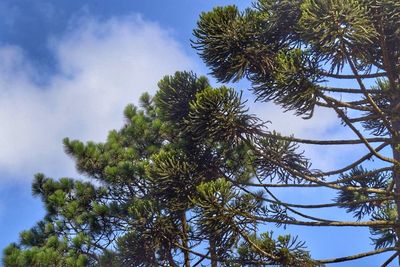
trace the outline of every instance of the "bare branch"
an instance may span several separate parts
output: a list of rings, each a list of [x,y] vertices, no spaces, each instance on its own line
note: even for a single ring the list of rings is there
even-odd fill
[[[381,266],[382,267],[387,267],[399,254],[399,252],[397,252],[395,253],[384,262]]]
[[[365,155],[358,160],[349,165],[337,170],[330,171],[326,172],[321,172],[313,175],[316,177],[330,176],[339,174],[349,170],[359,165],[363,162],[370,159],[373,155],[372,152],[369,152],[369,153]],[[384,143],[375,148],[375,151],[378,152],[382,150],[384,148],[389,145],[388,143]]]
[[[382,72],[371,74],[366,74],[352,75],[338,74],[334,74],[326,72],[321,72],[321,74],[325,76],[330,78],[341,79],[355,79],[358,77],[364,79],[371,79],[375,78],[386,77],[387,75],[387,73],[386,72]]]
[[[366,111],[371,112],[373,111],[372,108],[364,106],[362,106],[352,105],[346,102],[343,102],[333,98],[326,95],[323,95],[326,97],[330,99],[335,101],[336,106],[340,107],[344,107],[350,109],[361,111]],[[316,101],[316,105],[322,107],[331,108],[331,106],[326,103]]]
[[[320,90],[328,92],[343,93],[359,94],[363,94],[363,93],[360,89],[346,88],[327,87],[321,87]],[[381,94],[382,92],[382,90],[367,89],[367,92],[373,94]]]
[[[356,118],[349,118],[349,120],[351,123],[362,122],[369,120],[379,119],[379,115],[373,114],[375,115],[369,115]]]
[[[353,222],[351,221],[344,221],[322,222],[312,222],[308,221],[288,220],[284,220],[269,218],[258,216],[247,214],[245,214],[246,217],[251,218],[257,221],[271,223],[277,223],[287,225],[311,226],[332,227],[379,227],[388,228],[399,225],[396,222],[392,221],[379,220],[375,221]]]
[[[367,140],[355,126],[351,123],[346,115],[343,111],[336,106],[335,105],[332,100],[325,98],[325,96],[321,95],[321,96],[336,112],[346,124],[359,138],[359,139],[363,141],[366,146],[370,151],[373,155],[382,160],[391,163],[395,164],[399,163],[395,160],[391,158],[386,157],[380,154],[371,146]]]
[[[306,144],[323,145],[342,145],[357,144],[361,144],[365,143],[363,141],[358,139],[348,140],[318,140],[304,139],[293,137],[285,136],[281,136],[267,133],[262,135],[264,137],[270,137],[282,140],[291,141],[298,143]],[[388,138],[381,138],[377,137],[379,138],[367,138],[366,140],[371,143],[374,142],[387,142],[391,140]]]
[[[361,90],[364,94],[364,95],[369,102],[369,103],[373,108],[375,112],[379,115],[382,120],[383,123],[387,129],[393,136],[397,136],[397,135],[396,131],[392,129],[391,123],[387,120],[386,116],[367,91],[367,89],[364,84],[362,80],[363,77],[358,72],[351,57],[347,51],[346,47],[344,47],[344,51],[346,55],[348,63],[354,74],[355,78],[357,81],[359,85]]]
[[[400,249],[395,247],[390,247],[388,248],[383,248],[372,251],[344,257],[332,259],[322,260],[317,260],[317,262],[325,264],[328,263],[336,263],[341,262],[354,260],[366,257],[375,255],[386,252],[390,251],[394,251]]]

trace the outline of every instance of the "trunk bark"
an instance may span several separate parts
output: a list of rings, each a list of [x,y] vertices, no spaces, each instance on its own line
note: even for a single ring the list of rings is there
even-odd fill
[[[190,267],[190,262],[189,253],[188,248],[189,250],[188,243],[188,227],[187,223],[186,214],[184,211],[181,216],[182,232],[182,245],[185,249],[183,250],[184,258],[184,266],[186,267]]]
[[[173,267],[178,267],[174,260],[170,249],[167,253],[167,259],[169,263],[170,266]]]
[[[400,170],[400,166],[395,164],[393,172],[393,177],[395,186],[394,190],[395,196],[395,201],[397,209],[397,222],[400,222]],[[400,136],[394,136],[392,137],[394,142],[391,146],[393,153],[393,157],[396,161],[400,162],[400,150],[398,149],[400,145]],[[392,122],[393,127],[397,135],[400,135],[400,118],[395,118]],[[396,226],[396,230],[397,240],[396,247],[400,247],[400,228]],[[400,99],[394,102],[392,107],[396,108],[400,106]],[[398,257],[399,267],[400,265],[400,254]]]
[[[211,267],[217,267],[217,262],[218,264],[217,257],[216,246],[215,242],[215,239],[212,235],[209,240],[209,246],[211,261]]]

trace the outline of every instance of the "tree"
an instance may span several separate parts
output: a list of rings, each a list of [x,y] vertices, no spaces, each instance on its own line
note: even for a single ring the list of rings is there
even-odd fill
[[[202,264],[232,266],[248,266],[274,264],[286,266],[314,266],[318,264],[310,256],[303,243],[288,235],[275,238],[271,232],[259,233],[259,218],[268,218],[274,221],[287,216],[278,202],[266,203],[264,193],[248,190],[246,184],[250,184],[257,170],[271,171],[275,163],[264,157],[259,157],[257,150],[264,145],[276,161],[287,157],[293,166],[304,169],[306,165],[301,157],[295,154],[291,146],[283,147],[287,142],[269,143],[275,139],[260,137],[263,132],[263,123],[248,113],[239,93],[227,87],[212,88],[205,77],[199,77],[189,72],[178,72],[173,76],[167,76],[158,83],[159,89],[154,98],[145,93],[140,100],[141,109],[129,104],[125,110],[126,123],[120,131],[111,131],[106,142],[99,143],[64,140],[65,151],[75,159],[78,172],[92,179],[95,183],[67,178],[56,180],[37,174],[32,185],[34,195],[41,197],[47,212],[45,218],[30,230],[21,233],[20,242],[12,244],[5,249],[3,260],[4,266],[198,266]]]
[[[93,179],[95,183],[64,178],[56,180],[37,174],[33,184],[33,192],[42,198],[47,211],[45,218],[34,228],[21,234],[21,241],[6,248],[3,260],[6,266],[196,266],[203,264],[214,266],[318,266],[329,263],[353,260],[389,251],[393,253],[383,267],[399,257],[399,196],[400,184],[399,160],[400,104],[399,71],[400,5],[395,0],[294,0],[261,0],[242,13],[234,6],[220,7],[201,15],[193,44],[220,82],[237,81],[245,77],[252,82],[253,90],[259,101],[272,101],[306,119],[311,117],[321,108],[328,108],[336,112],[340,121],[356,135],[355,140],[312,140],[283,136],[267,129],[264,123],[248,112],[240,93],[227,87],[211,88],[206,78],[186,72],[179,72],[160,81],[158,91],[154,97],[144,94],[141,99],[141,109],[130,105],[125,110],[126,123],[120,131],[111,131],[106,142],[99,143],[64,140],[66,152],[73,157],[80,172]],[[370,229],[377,250],[350,256],[326,260],[314,259],[299,239],[288,235],[275,237],[270,230],[271,223],[281,226],[290,225],[339,227],[366,227]],[[360,145],[368,148],[368,153],[356,161],[333,171],[315,170],[298,148],[299,144],[330,145]],[[330,203],[308,205],[301,203],[287,203],[273,194],[274,187],[291,188],[323,187],[337,191],[337,197]],[[322,207],[343,208],[354,215],[354,221],[336,221],[307,215],[302,209],[317,209]],[[346,79],[356,81],[356,88],[337,88],[325,86],[329,79]],[[380,161],[380,167],[371,170],[370,160]],[[376,80],[372,87],[369,80]]]
[[[336,145],[359,144],[367,148],[368,152],[360,159],[332,171],[312,170],[308,164],[301,165],[304,169],[299,169],[293,158],[289,157],[274,161],[275,166],[267,173],[263,164],[257,164],[256,178],[249,186],[262,189],[283,209],[296,214],[296,219],[289,220],[284,216],[275,220],[282,224],[369,227],[376,250],[362,254],[318,262],[324,263],[346,261],[393,250],[393,255],[381,266],[386,266],[398,257],[400,263],[400,228],[399,224],[400,204],[400,47],[400,2],[396,0],[259,0],[251,7],[242,12],[234,6],[219,7],[201,15],[194,33],[193,45],[216,78],[221,82],[238,81],[244,77],[251,82],[253,92],[259,101],[271,101],[305,119],[311,118],[317,112],[323,108],[331,109],[336,113],[341,123],[349,128],[355,135],[355,140],[309,140],[277,135],[272,132],[266,132],[261,135],[290,152],[290,144]],[[276,199],[270,192],[272,187],[294,188],[299,187],[325,187],[337,191],[337,198],[331,203],[316,205],[305,205],[289,203]],[[315,209],[323,207],[340,207],[353,214],[356,221],[352,222],[331,221],[321,218],[315,218],[296,212],[297,208]],[[268,152],[268,146],[257,143],[253,151],[260,156],[274,158]],[[337,79],[349,81],[349,88],[328,87]],[[372,159],[379,162],[377,169],[370,169]],[[259,221],[272,221],[260,216]],[[309,220],[298,221],[299,216]]]

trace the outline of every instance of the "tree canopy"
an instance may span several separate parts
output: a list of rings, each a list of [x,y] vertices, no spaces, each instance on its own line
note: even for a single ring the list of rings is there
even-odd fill
[[[302,242],[289,235],[274,237],[270,230],[260,234],[258,218],[265,218],[274,222],[286,217],[281,208],[275,201],[264,203],[264,193],[246,189],[245,183],[249,183],[257,172],[276,172],[275,163],[259,153],[259,146],[264,146],[276,160],[283,160],[287,156],[293,167],[303,171],[308,163],[294,152],[293,146],[287,141],[276,143],[273,139],[261,137],[263,123],[248,113],[240,93],[226,87],[212,88],[205,77],[199,77],[189,72],[178,72],[173,76],[167,76],[158,83],[159,89],[154,98],[145,93],[140,100],[141,109],[129,104],[125,110],[126,123],[120,131],[111,131],[105,143],[99,143],[64,140],[65,151],[75,160],[79,172],[92,179],[95,183],[67,178],[56,180],[37,174],[33,183],[33,193],[41,198],[47,211],[45,218],[30,230],[22,232],[20,242],[6,248],[3,260],[6,266],[111,266],[195,266],[208,261],[212,266],[222,263],[227,266],[257,265],[261,262],[272,264],[282,263],[286,266],[314,265]]]
[[[287,1],[258,0],[251,7],[243,11],[234,6],[219,7],[201,15],[194,33],[193,45],[216,78],[221,82],[236,81],[246,77],[251,83],[253,92],[261,102],[273,102],[305,119],[313,117],[314,113],[326,108],[336,112],[340,123],[348,127],[355,136],[354,140],[310,140],[291,137],[275,136],[275,140],[286,140],[298,143],[318,145],[362,145],[369,151],[359,159],[335,170],[310,170],[298,172],[286,162],[281,167],[284,173],[290,174],[297,179],[278,181],[279,186],[293,188],[307,182],[309,186],[320,186],[337,190],[336,204],[353,214],[356,221],[353,226],[361,225],[360,220],[367,219],[364,225],[369,227],[376,250],[336,260],[343,261],[393,250],[393,254],[383,266],[388,264],[399,256],[400,173],[399,169],[400,151],[400,57],[400,2],[393,0],[305,0]],[[346,81],[349,87],[334,87],[336,80]],[[307,208],[317,208],[325,205],[311,205]],[[329,207],[336,205],[332,203],[324,206]],[[274,183],[265,187],[278,186]]]
[[[218,7],[211,11],[201,14],[192,43],[219,82],[238,81],[244,77],[250,81],[258,101],[274,103],[304,119],[310,118],[322,109],[330,109],[336,113],[339,121],[354,134],[355,139],[314,140],[282,135],[266,127],[265,123],[249,112],[241,93],[224,86],[213,88],[205,77],[198,77],[190,72],[178,72],[161,80],[156,95],[144,94],[140,100],[140,108],[129,104],[125,110],[126,124],[119,130],[111,131],[104,144],[64,139],[65,150],[75,160],[77,170],[92,181],[63,178],[56,180],[39,173],[33,181],[33,193],[42,199],[47,213],[44,219],[31,229],[21,233],[20,241],[5,248],[3,262],[7,266],[199,266],[206,264],[212,266],[315,266],[353,260],[389,251],[393,253],[382,266],[386,266],[399,257],[400,163],[400,71],[400,4],[394,0],[260,0],[243,12],[234,6]],[[314,259],[299,236],[274,236],[271,224],[279,226],[294,225],[309,227],[365,227],[370,229],[375,250],[333,259]],[[302,144],[331,146],[356,145],[367,148],[367,153],[357,160],[333,170],[316,170],[298,147]],[[290,203],[278,198],[272,190],[277,187],[288,189],[319,187],[334,190],[337,194],[331,202],[318,204]],[[308,215],[307,209],[342,208],[355,217],[353,221],[342,221]],[[329,86],[335,79],[348,80],[352,86],[341,88]]]

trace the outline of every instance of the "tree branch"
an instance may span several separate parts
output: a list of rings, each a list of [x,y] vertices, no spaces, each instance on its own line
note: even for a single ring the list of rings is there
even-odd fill
[[[387,76],[387,73],[385,72],[380,72],[372,74],[366,74],[354,75],[348,74],[350,75],[340,74],[334,74],[327,72],[322,71],[321,73],[322,75],[330,78],[341,79],[355,79],[358,77],[364,79],[378,78]]]
[[[298,143],[306,144],[323,145],[340,145],[359,144],[363,144],[364,142],[363,141],[358,139],[348,140],[318,140],[304,139],[293,137],[276,135],[267,133],[261,135],[264,137],[273,138],[275,138],[281,140],[292,141]],[[372,142],[386,142],[390,141],[390,139],[377,137],[378,138],[367,138],[366,140],[371,143]]]
[[[321,172],[313,175],[316,177],[330,176],[342,173],[351,169],[359,165],[363,162],[370,159],[373,155],[372,152],[369,152],[369,153],[365,155],[358,160],[349,165],[337,170],[330,171],[326,172]],[[378,152],[382,150],[384,148],[389,145],[388,143],[384,143],[375,148],[375,151]]]
[[[327,87],[321,87],[320,90],[328,92],[343,93],[359,94],[363,94],[363,93],[360,89],[346,88]],[[373,94],[381,94],[382,92],[382,90],[367,89],[367,92]]]
[[[388,228],[399,225],[395,221],[387,221],[383,220],[358,222],[335,221],[329,222],[311,222],[307,221],[289,220],[284,220],[269,218],[258,216],[246,214],[247,215],[242,215],[253,219],[257,221],[271,223],[275,223],[288,225],[309,226],[317,226],[324,227],[322,226],[331,227],[379,227]]]
[[[332,259],[322,260],[318,260],[316,261],[323,264],[332,263],[336,263],[341,262],[354,260],[366,257],[375,255],[389,251],[392,251],[400,249],[395,247],[394,247],[391,247],[387,248],[383,248],[368,252],[358,254],[350,256],[343,257]]]
[[[362,140],[368,149],[373,155],[382,160],[391,163],[395,164],[399,163],[395,160],[391,158],[386,157],[380,154],[376,151],[374,149],[369,143],[367,140],[355,126],[350,122],[348,117],[345,115],[343,111],[333,104],[331,100],[327,99],[324,95],[320,95],[336,112],[342,119],[359,138],[361,140]]]

